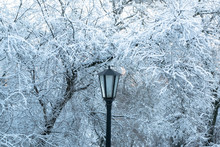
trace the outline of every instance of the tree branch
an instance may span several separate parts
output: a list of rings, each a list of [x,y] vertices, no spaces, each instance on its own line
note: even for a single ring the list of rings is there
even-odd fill
[[[15,22],[16,22],[21,8],[22,6],[22,0],[20,0],[20,4],[15,18],[14,21]]]

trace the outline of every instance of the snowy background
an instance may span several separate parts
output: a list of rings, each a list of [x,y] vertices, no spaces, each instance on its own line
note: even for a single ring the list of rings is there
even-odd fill
[[[112,114],[112,147],[175,147],[220,146],[220,112],[218,111],[220,103],[220,0],[214,0],[85,0],[0,0],[0,147],[29,147],[33,146],[44,147],[56,146],[65,147],[103,147],[105,143],[106,108],[100,92],[97,73],[101,72],[110,64],[114,70],[122,73],[119,83],[116,99],[113,103]]]

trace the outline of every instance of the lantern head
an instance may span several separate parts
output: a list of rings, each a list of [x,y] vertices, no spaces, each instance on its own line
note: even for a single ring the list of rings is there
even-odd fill
[[[118,86],[119,78],[121,74],[109,68],[111,67],[109,65],[108,69],[103,71],[98,74],[99,78],[100,85],[102,94],[102,97],[105,99],[114,99],[116,97],[117,87]]]

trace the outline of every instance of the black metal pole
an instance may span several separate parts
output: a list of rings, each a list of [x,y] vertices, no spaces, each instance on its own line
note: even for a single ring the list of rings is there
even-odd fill
[[[111,115],[112,101],[114,100],[106,100],[107,114],[106,130],[106,147],[111,147]]]

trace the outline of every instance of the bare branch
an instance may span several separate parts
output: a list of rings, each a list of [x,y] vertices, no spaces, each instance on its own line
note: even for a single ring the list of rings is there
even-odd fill
[[[15,18],[14,21],[15,22],[16,22],[21,8],[22,6],[22,0],[20,0],[20,4]]]
[[[50,31],[53,38],[55,38],[55,36],[53,32],[52,28],[49,24],[47,20],[43,9],[40,2],[38,1],[40,0],[37,0],[38,5],[40,6],[41,10],[44,20],[48,27]]]

